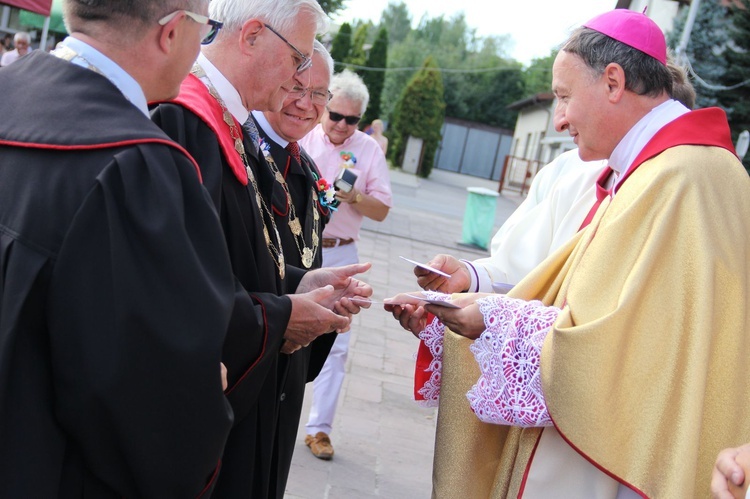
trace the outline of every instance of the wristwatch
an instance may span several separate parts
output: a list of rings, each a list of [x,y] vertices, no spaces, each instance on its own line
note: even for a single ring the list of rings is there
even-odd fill
[[[352,204],[354,204],[359,203],[362,199],[363,197],[361,192],[357,192],[356,196],[355,197],[353,202],[352,200]]]

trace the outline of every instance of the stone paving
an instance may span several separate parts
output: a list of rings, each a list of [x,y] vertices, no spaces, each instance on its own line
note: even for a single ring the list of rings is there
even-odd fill
[[[413,372],[418,340],[404,329],[378,304],[364,311],[354,318],[346,374],[331,435],[336,456],[330,461],[322,461],[313,456],[303,442],[313,384],[308,384],[295,452],[285,497],[289,499],[364,499],[369,498],[414,499],[429,498],[431,494],[431,477],[436,411],[418,406],[413,400]],[[373,300],[380,301],[399,292],[417,290],[411,265],[398,256],[426,262],[439,252],[471,260],[489,255],[481,248],[461,246],[462,221],[469,185],[497,190],[498,183],[437,170],[428,179],[421,179],[392,169],[391,178],[394,195],[394,205],[385,221],[380,223],[365,219],[359,244],[360,261],[372,261],[372,269],[362,277],[374,288]],[[515,192],[498,196],[494,232],[522,200]]]

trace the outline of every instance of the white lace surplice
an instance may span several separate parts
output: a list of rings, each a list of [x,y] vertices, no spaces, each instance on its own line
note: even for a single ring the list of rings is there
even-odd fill
[[[529,302],[500,295],[493,295],[479,299],[477,303],[483,315],[486,329],[470,348],[480,367],[481,374],[478,381],[467,394],[471,407],[479,419],[488,423],[528,427],[552,426],[545,402],[540,379],[540,356],[543,342],[560,312],[559,308],[546,306],[537,300]],[[439,396],[443,346],[444,325],[435,318],[420,335],[433,357],[429,367],[430,377],[418,391],[424,398],[421,405],[436,406]]]

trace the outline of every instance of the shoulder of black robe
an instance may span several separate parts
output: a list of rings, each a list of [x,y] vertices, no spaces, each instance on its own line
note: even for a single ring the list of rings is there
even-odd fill
[[[298,280],[293,287],[279,279],[276,265],[270,257],[263,234],[263,219],[247,187],[239,182],[230,168],[214,133],[202,119],[190,110],[174,103],[161,103],[152,110],[152,120],[171,137],[188,150],[198,163],[207,190],[219,212],[236,280],[236,300],[232,320],[227,334],[223,358],[228,370],[229,387],[227,394],[238,422],[254,409],[270,369],[275,369],[275,364],[291,312],[291,300],[283,295],[287,289],[295,290]],[[258,159],[247,147],[248,156],[257,175]],[[284,281],[291,281],[289,270]]]
[[[39,51],[0,71],[0,116],[0,198],[0,421],[0,482],[5,497],[194,497],[211,492],[212,480],[232,422],[231,410],[221,390],[219,365],[222,345],[233,303],[233,283],[227,250],[216,214],[198,178],[194,163],[103,77]]]

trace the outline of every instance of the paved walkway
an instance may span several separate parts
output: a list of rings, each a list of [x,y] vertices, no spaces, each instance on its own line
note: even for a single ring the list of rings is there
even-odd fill
[[[331,436],[335,452],[333,460],[323,461],[313,457],[303,442],[313,384],[308,384],[295,453],[285,497],[289,499],[363,499],[367,498],[414,499],[429,498],[431,493],[431,473],[436,415],[435,410],[417,406],[413,401],[412,388],[414,361],[418,340],[405,330],[379,305],[371,307],[354,318],[346,375]],[[446,253],[463,258],[474,259],[489,256],[487,250],[459,245],[468,186],[483,187],[496,191],[498,183],[442,171],[434,171],[429,179],[420,179],[393,169],[391,176],[395,204],[384,223],[365,221],[359,245],[360,260],[373,262],[372,269],[362,277],[374,287],[373,299],[380,301],[399,292],[418,289],[411,266],[398,256],[425,262],[438,253]],[[498,196],[495,231],[522,200],[516,193]]]

